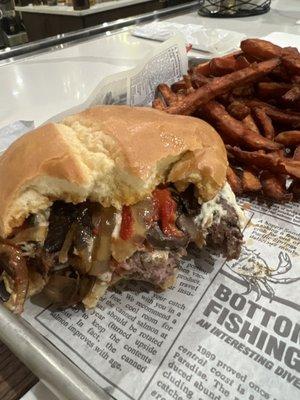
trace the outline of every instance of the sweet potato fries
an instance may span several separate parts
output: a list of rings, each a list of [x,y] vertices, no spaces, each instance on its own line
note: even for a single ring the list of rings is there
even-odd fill
[[[227,148],[230,165],[227,172],[227,179],[236,194],[254,193],[275,201],[287,201],[299,199],[300,185],[300,52],[294,47],[283,48],[261,39],[246,39],[241,44],[241,51],[226,56],[213,59],[207,63],[198,65],[191,69],[184,78],[170,87],[163,83],[158,86],[156,98],[153,103],[153,107],[172,114],[190,115],[204,119],[214,126],[221,136]]]

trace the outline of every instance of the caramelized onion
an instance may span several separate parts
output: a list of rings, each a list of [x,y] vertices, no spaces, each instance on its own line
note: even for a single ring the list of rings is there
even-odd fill
[[[155,212],[153,200],[151,197],[148,197],[143,200],[132,206],[132,210],[134,215],[136,224],[135,229],[136,234],[144,235],[145,231],[150,227],[155,218]]]
[[[28,289],[29,282],[28,275],[28,271],[25,259],[22,255],[20,251],[14,247],[7,244],[0,244],[0,253],[1,265],[7,275],[9,279],[10,288],[12,292],[9,299],[5,304],[14,312],[18,314],[22,313],[24,304],[26,297]]]
[[[111,249],[111,237],[107,235],[103,234],[97,238],[96,243],[97,246],[95,250],[95,260],[99,262],[100,263],[104,261],[105,262],[110,259]]]
[[[52,303],[59,306],[63,306],[71,302],[72,303],[74,302],[78,289],[79,283],[79,279],[71,278],[67,276],[57,274],[53,274],[50,278],[48,282],[43,291],[43,292]]]
[[[99,234],[99,231],[101,223],[101,218],[102,212],[101,214],[102,208],[99,204],[99,207],[94,207],[94,209],[92,215],[92,225],[94,228],[93,230],[95,235]]]
[[[14,244],[18,244],[26,242],[38,242],[43,244],[45,240],[47,234],[47,230],[48,230],[47,226],[33,226],[35,227],[30,227],[20,231],[12,238],[8,241]]]
[[[119,262],[121,262],[125,260],[131,256],[138,248],[137,244],[132,242],[133,241],[125,241],[120,238],[115,239],[114,237],[112,240],[112,255],[115,260]]]
[[[104,273],[110,270],[109,265],[110,260],[111,256],[111,238],[112,234],[115,224],[115,211],[112,207],[106,208],[102,207],[100,215],[99,234],[95,239],[94,244],[94,248],[92,258],[92,265],[88,275],[96,276],[100,276]]]
[[[75,248],[74,250],[75,256],[71,258],[72,264],[81,274],[85,274],[89,271],[91,267],[91,263],[92,243],[93,239],[91,237],[91,246],[87,242],[85,247],[81,247],[80,249]],[[68,262],[69,258],[69,252],[72,245],[74,241],[74,235],[75,237],[77,227],[75,221],[72,225],[66,236],[65,240],[61,249],[59,253],[59,258],[58,256],[59,263],[64,264]]]
[[[102,280],[97,279],[94,283],[93,286],[90,291],[85,297],[82,301],[84,305],[87,309],[95,308],[96,307],[99,300],[105,293],[109,285],[105,282],[100,281]]]
[[[79,272],[80,275],[84,275],[88,273],[91,267],[91,261],[88,260],[88,258],[79,256],[73,256],[69,258],[69,265],[71,265],[75,270]]]
[[[40,270],[43,276],[47,276],[50,270],[54,267],[55,263],[55,254],[46,252],[45,253],[42,249],[38,249],[36,252],[36,258],[39,262],[40,261],[37,268]]]
[[[92,264],[92,255],[94,242],[94,238],[92,236],[89,243],[86,243],[86,247],[78,249],[77,246],[74,250],[75,258],[74,256],[71,260],[71,264],[73,265],[72,260],[76,258],[76,264],[77,268],[76,269],[83,275],[89,272],[91,268]]]
[[[43,291],[43,292],[52,303],[59,307],[69,307],[77,304],[81,302],[88,294],[92,289],[94,282],[94,278],[90,277],[80,277],[78,273],[74,278],[75,273],[70,275],[66,274],[62,275],[58,273],[52,275],[49,280]]]
[[[91,266],[92,264],[90,271],[89,270],[89,275],[95,276],[99,276],[106,272],[110,270],[109,266],[109,262],[111,257],[111,236],[102,235],[96,239],[95,244],[96,248],[95,249],[95,257],[96,259],[92,261]]]
[[[30,266],[28,268],[29,280],[29,284],[27,294],[27,298],[29,298],[41,292],[45,286],[48,279],[47,277],[43,277],[34,267]]]
[[[65,238],[64,242],[61,249],[59,253],[59,257],[58,258],[60,263],[64,264],[65,263],[68,261],[68,253],[72,245],[75,229],[76,228],[75,223],[73,223]]]

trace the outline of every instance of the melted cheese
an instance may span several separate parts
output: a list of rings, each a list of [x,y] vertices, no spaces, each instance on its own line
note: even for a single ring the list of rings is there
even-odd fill
[[[221,199],[225,200],[235,211],[238,217],[238,224],[241,230],[245,223],[245,218],[244,214],[242,210],[238,205],[234,194],[231,189],[230,185],[226,182],[220,192],[211,200],[203,203],[201,208],[201,212],[194,220],[197,226],[201,226],[204,232],[214,223],[220,223],[221,218],[227,215],[227,211],[225,210],[220,202]]]

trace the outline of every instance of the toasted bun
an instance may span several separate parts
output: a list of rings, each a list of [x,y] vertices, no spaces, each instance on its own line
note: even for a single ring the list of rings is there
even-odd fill
[[[36,213],[49,207],[54,200],[60,199],[70,202],[77,203],[88,199],[99,202],[105,206],[113,205],[118,208],[125,204],[133,204],[151,193],[159,183],[174,182],[183,187],[192,182],[198,187],[201,200],[206,201],[214,197],[224,184],[227,165],[226,152],[222,141],[214,129],[206,122],[191,117],[170,115],[150,108],[133,108],[125,106],[99,106],[69,117],[61,123],[45,125],[23,136],[11,145],[0,159],[0,236],[7,237],[13,228],[20,225],[30,213]]]

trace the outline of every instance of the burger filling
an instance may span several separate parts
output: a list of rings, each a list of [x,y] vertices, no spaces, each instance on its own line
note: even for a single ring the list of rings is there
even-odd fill
[[[32,215],[4,242],[0,243],[0,273],[2,284],[0,295],[15,312],[21,312],[25,298],[42,291],[58,306],[68,306],[83,302],[86,307],[94,307],[107,288],[121,280],[137,280],[149,282],[159,289],[165,289],[174,283],[177,268],[180,257],[185,255],[191,245],[199,250],[206,245],[228,259],[237,258],[240,253],[242,242],[241,226],[243,217],[227,182],[217,196],[210,201],[199,204],[195,187],[191,185],[183,192],[178,192],[174,186],[159,187],[147,198],[132,206],[125,206],[119,211],[112,207],[105,208],[96,203],[88,201],[76,205],[59,201],[54,202],[50,209],[37,215]]]

